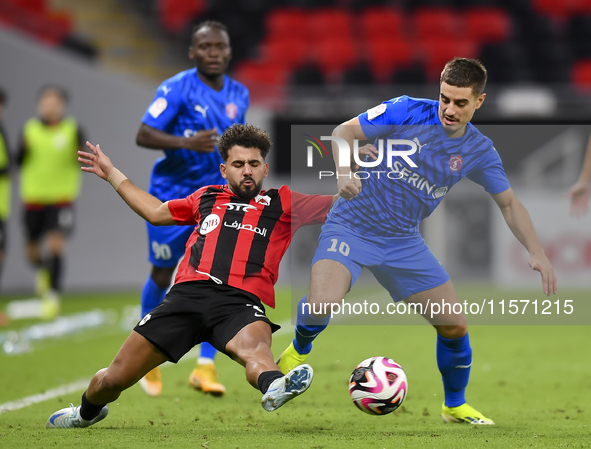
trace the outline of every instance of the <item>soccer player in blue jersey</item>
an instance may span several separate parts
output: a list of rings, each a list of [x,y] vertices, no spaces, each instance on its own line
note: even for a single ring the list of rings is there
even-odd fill
[[[298,306],[298,316],[294,341],[281,355],[278,364],[282,372],[305,361],[312,348],[312,341],[328,324],[329,317],[316,312],[325,304],[340,303],[358,277],[363,267],[367,267],[395,301],[403,300],[424,311],[423,315],[437,331],[437,363],[442,376],[445,398],[442,409],[443,422],[465,422],[475,424],[495,424],[466,403],[465,391],[469,378],[472,356],[465,315],[450,312],[431,317],[426,309],[427,302],[454,304],[459,302],[449,275],[428,248],[418,231],[420,221],[429,216],[452,186],[465,176],[484,187],[498,205],[511,231],[530,253],[529,266],[541,273],[544,294],[556,293],[556,279],[553,269],[540,244],[527,211],[515,196],[505,175],[500,158],[491,141],[470,124],[473,115],[485,99],[486,70],[480,62],[472,59],[456,58],[446,64],[441,75],[439,102],[402,96],[385,102],[336,127],[332,137],[344,139],[352,150],[354,140],[381,139],[404,139],[407,143],[397,148],[408,153],[403,157],[396,157],[389,168],[386,156],[375,168],[367,169],[371,176],[352,176],[351,167],[337,166],[339,199],[329,214],[319,239],[319,246],[313,258],[309,291]],[[335,161],[340,157],[338,145],[333,142]],[[303,309],[306,302],[312,307]]]
[[[216,141],[221,133],[235,123],[245,124],[245,115],[249,105],[249,92],[245,86],[224,74],[232,55],[227,28],[219,22],[207,21],[194,27],[188,57],[194,61],[196,68],[184,71],[165,81],[158,87],[155,97],[144,116],[136,139],[138,145],[152,149],[162,149],[165,155],[155,162],[148,192],[163,202],[174,199],[183,198],[205,185],[225,184],[219,169],[222,160],[216,148]],[[153,267],[143,289],[141,299],[142,317],[161,303],[170,285],[177,263],[183,255],[186,243],[193,229],[189,227],[156,227],[146,222],[149,244],[149,260]],[[214,359],[217,351],[208,343],[203,343],[197,365],[190,375],[189,382],[195,389],[216,395],[222,395],[226,388],[218,382]],[[146,394],[158,396],[162,390],[161,372],[156,368],[139,381]]]

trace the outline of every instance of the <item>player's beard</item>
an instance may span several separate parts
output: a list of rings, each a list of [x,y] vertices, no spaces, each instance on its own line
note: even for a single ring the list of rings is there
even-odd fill
[[[243,179],[238,185],[229,185],[234,193],[243,199],[250,200],[256,197],[260,192],[262,188],[262,180],[257,184],[253,178],[248,177]],[[253,185],[247,188],[242,184],[247,180],[253,181]]]

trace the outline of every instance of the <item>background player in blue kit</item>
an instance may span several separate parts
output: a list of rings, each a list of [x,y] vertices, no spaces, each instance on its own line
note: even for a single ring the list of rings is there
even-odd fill
[[[306,301],[312,305],[339,303],[357,279],[363,267],[367,267],[395,301],[403,300],[408,303],[458,303],[457,294],[446,271],[431,252],[418,232],[419,222],[431,214],[452,186],[465,177],[483,186],[499,206],[509,228],[528,251],[530,268],[541,272],[544,294],[556,293],[556,279],[553,269],[540,244],[528,213],[513,192],[503,170],[501,159],[490,141],[468,122],[485,99],[486,70],[479,61],[457,57],[447,63],[441,75],[439,101],[412,98],[404,96],[387,101],[336,128],[332,136],[342,138],[353,148],[354,139],[403,139],[415,145],[400,145],[399,150],[415,149],[408,157],[412,163],[396,156],[390,168],[386,157],[375,167],[367,170],[372,176],[351,177],[351,167],[338,167],[338,191],[342,196],[333,207],[322,230],[312,266],[310,288],[298,306],[298,318],[294,341],[281,356],[278,364],[283,373],[303,362],[311,350],[313,340],[328,324],[328,315],[304,315],[302,306]],[[465,314],[423,315],[437,330],[437,364],[442,375],[445,397],[442,412],[443,422],[466,422],[474,424],[495,424],[466,403],[465,391],[469,378],[472,356]],[[333,151],[336,161],[339,155],[338,147],[333,141]]]
[[[245,115],[249,105],[249,92],[245,86],[224,75],[232,55],[227,27],[218,22],[209,21],[198,24],[193,30],[189,56],[195,63],[196,68],[184,71],[165,81],[158,88],[154,99],[144,116],[137,137],[137,144],[147,148],[164,150],[165,155],[155,163],[151,177],[149,192],[163,202],[174,199],[183,198],[205,185],[225,184],[219,169],[222,160],[216,148],[216,141],[221,133],[235,123],[245,123]],[[179,260],[183,255],[186,243],[193,229],[189,227],[155,227],[146,222],[149,242],[149,260],[152,265],[152,271],[143,288],[141,302],[143,317],[160,303],[171,284],[172,276]],[[217,381],[217,374],[213,362],[217,350],[207,343],[203,343],[197,365],[190,375],[189,383],[196,389],[216,395],[224,394],[226,388]],[[139,382],[146,393],[155,396],[162,392],[161,372],[156,367]]]

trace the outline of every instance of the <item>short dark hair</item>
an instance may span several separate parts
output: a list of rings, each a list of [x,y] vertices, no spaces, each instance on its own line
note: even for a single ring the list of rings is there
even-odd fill
[[[224,31],[229,36],[228,28],[220,22],[211,20],[207,20],[199,23],[193,26],[191,34],[191,45],[196,33],[204,28],[215,28],[221,31]]]
[[[272,143],[269,134],[261,129],[249,124],[235,124],[227,128],[221,136],[218,142],[218,150],[225,163],[228,159],[228,151],[236,145],[246,148],[256,148],[260,150],[261,156],[265,159],[270,150]]]
[[[63,87],[56,85],[43,85],[37,94],[37,101],[48,91],[55,91],[62,98],[63,102],[67,104],[69,101],[69,95],[67,91]]]
[[[440,80],[440,84],[444,82],[452,86],[459,87],[470,87],[477,98],[483,93],[487,80],[487,72],[485,67],[480,61],[473,59],[456,57],[452,61],[447,62],[441,74]]]
[[[7,103],[8,99],[6,91],[5,92],[4,88],[0,87],[0,105],[5,106]]]

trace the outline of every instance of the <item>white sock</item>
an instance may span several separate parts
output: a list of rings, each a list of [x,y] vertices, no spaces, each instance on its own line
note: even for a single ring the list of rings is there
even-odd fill
[[[197,362],[198,365],[201,365],[214,364],[214,360],[212,358],[204,357],[198,357]]]

